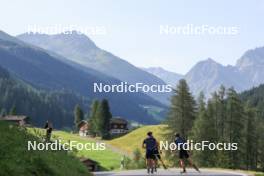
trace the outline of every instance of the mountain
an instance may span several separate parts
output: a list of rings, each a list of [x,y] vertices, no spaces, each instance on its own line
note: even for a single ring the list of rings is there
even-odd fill
[[[246,51],[237,61],[236,66],[224,66],[220,64],[209,58],[209,59],[200,62],[195,65],[184,77],[190,85],[192,91],[197,95],[200,91],[204,91],[207,96],[214,91],[218,89],[218,87],[222,84],[227,87],[233,87],[239,92],[246,90],[264,83],[264,47],[258,48]]]
[[[160,67],[151,67],[147,68],[141,68],[144,70],[158,77],[163,80],[168,84],[175,86],[179,80],[183,78],[183,75],[168,71]]]
[[[129,84],[143,83],[149,85],[162,85],[166,84],[163,80],[153,75],[134,66],[128,62],[116,56],[111,53],[97,47],[95,43],[85,35],[74,31],[69,34],[61,34],[53,35],[39,34],[27,33],[16,36],[23,41],[47,50],[51,51],[60,55],[74,62],[78,63],[83,66],[94,69],[103,73],[107,75],[118,79]],[[148,95],[157,100],[163,103],[168,104],[169,93],[153,93],[149,92]]]
[[[237,68],[232,66],[224,66],[216,62],[213,59],[209,58],[207,60],[201,61],[196,64],[184,77],[187,81],[192,91],[195,95],[197,95],[202,91],[205,93],[206,97],[209,97],[211,93],[217,90],[221,85],[225,85],[227,87],[233,87],[237,90],[239,91],[244,90],[247,88],[246,82]]]
[[[124,117],[128,119],[142,123],[155,123],[156,121],[152,116],[148,114],[146,109],[143,109],[144,105],[159,107],[165,108],[162,104],[142,93],[111,93],[113,92],[105,93],[95,93],[93,90],[93,83],[112,84],[120,84],[119,80],[105,76],[94,74],[90,74],[94,71],[93,69],[85,68],[86,71],[76,68],[80,66],[67,63],[61,61],[62,57],[58,58],[43,49],[29,45],[1,31],[0,46],[0,65],[8,70],[12,74],[24,81],[39,88],[43,88],[50,91],[57,90],[68,90],[85,97],[91,100],[95,98],[99,99],[106,98],[109,100],[113,114]],[[103,79],[104,77],[108,79]]]
[[[207,98],[209,98],[212,92],[216,91],[222,84],[226,87],[233,87],[239,92],[246,90],[264,83],[264,47],[260,47],[258,48],[249,50],[244,53],[237,61],[236,66],[224,66],[209,58],[205,60],[199,62],[193,66],[189,72],[185,75],[181,75],[174,73],[168,72],[162,68],[142,68],[146,71],[157,76],[166,82],[172,84],[182,78],[186,79],[191,89],[192,93],[196,96],[202,91],[204,92]]]
[[[85,67],[90,67],[101,72],[105,73],[109,76],[115,77],[123,81],[128,81],[129,83],[142,82],[148,84],[163,84],[165,82],[174,85],[180,77],[186,79],[194,95],[197,96],[202,91],[205,93],[206,97],[210,97],[211,93],[217,90],[221,84],[227,87],[234,87],[239,92],[249,89],[262,83],[264,83],[264,47],[262,47],[246,51],[238,60],[236,65],[232,66],[228,65],[228,66],[221,65],[210,58],[199,62],[194,66],[184,76],[169,72],[161,68],[156,68],[142,69],[145,71],[137,71],[140,70],[127,62],[97,47],[89,38],[84,35],[78,35],[74,33],[71,35],[65,35],[61,34],[57,35],[24,34],[19,36],[21,39],[30,43],[52,51],[63,56],[71,61],[80,63]],[[152,94],[157,99],[165,103],[168,99],[168,95]],[[160,82],[162,79],[164,82]]]
[[[258,48],[246,51],[243,55],[237,62],[236,66],[239,70],[243,76],[247,81],[250,85],[251,87],[253,86],[257,86],[262,83],[264,83],[264,47],[259,47],[261,48]]]

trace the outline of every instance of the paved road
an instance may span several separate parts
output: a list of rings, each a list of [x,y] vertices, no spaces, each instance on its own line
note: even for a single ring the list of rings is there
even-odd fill
[[[236,172],[228,171],[210,170],[203,169],[202,168],[201,173],[197,173],[197,172],[191,169],[187,170],[187,173],[183,174],[180,174],[180,170],[179,169],[175,169],[163,170],[159,169],[157,173],[153,174],[148,174],[147,175],[146,170],[133,170],[129,171],[111,172],[95,172],[94,175],[97,176],[146,176],[150,175],[149,176],[153,175],[153,176],[157,175],[164,176],[204,176],[248,176],[245,174]]]

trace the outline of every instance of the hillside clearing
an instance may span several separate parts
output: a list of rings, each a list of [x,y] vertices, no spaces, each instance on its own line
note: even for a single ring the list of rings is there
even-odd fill
[[[162,139],[163,138],[162,136],[164,132],[165,126],[166,125],[152,125],[148,126],[144,126],[137,129],[124,136],[112,140],[107,142],[108,143],[111,145],[121,149],[129,153],[132,153],[135,149],[139,148],[140,150],[142,147],[142,143],[143,141],[146,137],[147,132],[152,131],[154,136],[158,141]]]

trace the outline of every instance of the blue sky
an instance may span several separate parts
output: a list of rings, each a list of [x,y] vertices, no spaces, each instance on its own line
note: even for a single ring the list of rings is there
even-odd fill
[[[81,27],[91,26],[89,27],[102,26],[106,28],[106,35],[98,35],[90,36],[98,46],[128,61],[137,66],[145,67],[154,66],[160,66],[172,71],[184,74],[196,63],[209,57],[224,65],[230,64],[234,65],[237,59],[247,50],[257,47],[264,46],[264,40],[263,36],[264,26],[264,1],[260,0],[232,0],[211,1],[209,0],[155,0],[96,0],[92,1],[86,0],[47,0],[43,1],[31,0],[10,0],[6,1],[0,0],[1,4],[0,9],[0,29],[10,34],[15,35],[26,32],[29,25],[45,26],[60,25],[66,26],[73,25]],[[207,25],[210,26],[237,27],[239,32],[235,35],[186,35],[180,34],[160,35],[160,25],[179,26],[186,26],[188,23],[197,26]]]

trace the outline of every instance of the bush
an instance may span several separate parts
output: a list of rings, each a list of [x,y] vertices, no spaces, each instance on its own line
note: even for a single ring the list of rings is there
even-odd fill
[[[130,157],[125,157],[124,160],[124,168],[127,169],[142,169],[146,167],[145,160],[143,157],[141,151],[140,153],[140,148],[139,150],[138,148],[134,150],[133,153],[133,159],[128,158]]]

